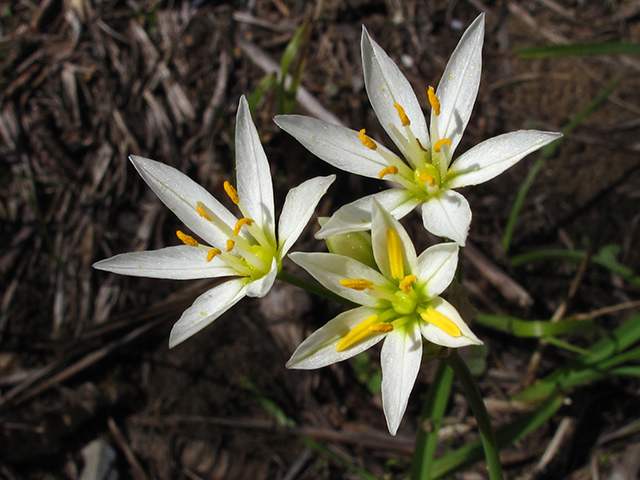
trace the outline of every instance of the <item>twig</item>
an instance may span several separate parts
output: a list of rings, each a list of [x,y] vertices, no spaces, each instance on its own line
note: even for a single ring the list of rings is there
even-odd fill
[[[465,248],[465,257],[475,266],[479,273],[498,289],[505,299],[522,307],[533,306],[533,300],[530,294],[520,285],[495,264],[478,249],[468,241]]]

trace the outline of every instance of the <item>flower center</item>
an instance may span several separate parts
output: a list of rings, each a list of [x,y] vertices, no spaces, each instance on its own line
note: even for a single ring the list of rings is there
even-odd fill
[[[261,228],[250,218],[246,214],[246,209],[242,206],[236,190],[229,182],[224,182],[224,190],[235,205],[237,204],[244,216],[237,221],[235,225],[231,226],[226,223],[213,211],[202,202],[197,202],[196,209],[199,215],[216,226],[222,233],[228,237],[225,244],[218,247],[202,245],[192,237],[180,231],[175,232],[179,239],[186,245],[199,248],[207,251],[206,261],[210,262],[217,257],[229,266],[236,270],[239,275],[256,279],[262,277],[270,271],[272,262],[276,251],[265,235]],[[249,235],[240,235],[244,229]]]
[[[435,326],[454,338],[463,334],[453,321],[430,306],[432,299],[423,297],[420,288],[416,290],[414,286],[419,284],[418,278],[410,274],[405,276],[405,255],[400,237],[394,229],[387,229],[386,236],[391,282],[398,285],[397,288],[376,285],[373,281],[361,278],[343,279],[339,282],[343,287],[358,291],[362,291],[375,298],[382,300],[379,309],[379,313],[371,315],[354,327],[341,339],[336,344],[336,351],[342,351],[376,333],[388,333],[409,323],[423,321]]]

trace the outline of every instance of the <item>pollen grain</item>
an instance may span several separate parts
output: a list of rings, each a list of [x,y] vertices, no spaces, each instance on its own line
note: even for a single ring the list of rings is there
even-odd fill
[[[354,290],[361,291],[369,289],[375,285],[372,281],[365,279],[360,278],[358,279],[343,279],[338,282],[343,286]]]
[[[394,107],[395,107],[401,120],[402,126],[410,126],[411,123],[407,116],[405,111],[403,107],[399,104],[398,103],[394,103]]]
[[[392,165],[392,166],[387,167],[380,171],[377,178],[382,179],[384,176],[389,175],[394,175],[398,174],[398,169],[396,166]]]
[[[366,135],[366,129],[361,129],[359,132],[359,138],[363,145],[367,147],[372,150],[376,150],[377,149],[377,145],[371,138]]]
[[[443,145],[451,146],[451,140],[447,138],[444,138],[435,143],[433,147],[435,152],[440,152],[441,149]]]
[[[233,232],[234,236],[238,236],[240,232],[241,229],[245,224],[249,226],[253,224],[254,220],[247,218],[241,218],[236,224]]]
[[[208,252],[206,261],[208,262],[212,261],[215,256],[221,254],[222,252],[217,248],[211,248]]]
[[[177,237],[186,245],[194,247],[198,247],[199,243],[192,237],[191,236],[186,234],[179,230],[176,233]]]
[[[228,181],[224,181],[223,187],[225,191],[234,204],[238,205],[239,203],[239,199],[237,191]]]
[[[434,88],[431,85],[428,90],[428,96],[430,104],[436,116],[440,115],[440,106],[441,108],[440,102],[437,96],[436,96]]]

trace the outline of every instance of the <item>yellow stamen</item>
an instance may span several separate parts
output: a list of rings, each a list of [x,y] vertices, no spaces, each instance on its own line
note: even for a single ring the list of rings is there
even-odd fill
[[[246,224],[250,226],[254,223],[254,220],[247,218],[241,218],[236,224],[233,232],[234,236],[238,236],[242,227],[242,226]]]
[[[229,239],[228,239],[226,243],[226,252],[230,252],[234,247],[235,246],[235,242],[233,240]]]
[[[394,328],[392,324],[388,323],[382,323],[378,324],[375,324],[368,327],[368,330],[373,332],[388,333],[394,330]]]
[[[387,167],[380,171],[379,175],[378,173],[378,178],[381,179],[385,176],[388,175],[394,175],[398,174],[398,169],[397,167],[392,165],[392,166]]]
[[[371,280],[361,279],[343,279],[339,281],[342,286],[359,291],[363,291],[364,290],[369,289],[375,285]]]
[[[363,145],[367,147],[372,150],[376,150],[377,149],[377,145],[376,144],[370,137],[366,136],[366,131],[367,130],[363,129],[359,131],[359,138]]]
[[[202,218],[203,216],[206,220],[211,221],[213,220],[209,217],[209,216],[203,209],[199,203],[197,206],[197,211]]]
[[[440,102],[437,96],[436,96],[434,88],[430,86],[428,90],[428,95],[429,101],[436,116],[440,115]]]
[[[209,250],[206,261],[209,262],[217,255],[221,254],[221,251],[217,248],[213,248]]]
[[[236,189],[227,181],[225,181],[223,185],[225,191],[234,204],[238,205],[239,203],[239,198]]]
[[[426,173],[424,173],[419,176],[419,180],[422,182],[427,183],[432,187],[435,186],[435,181],[433,177]]]
[[[348,332],[336,345],[336,351],[342,351],[364,338],[373,333],[368,329],[378,320],[378,315],[373,314]]]
[[[432,308],[427,308],[425,313],[421,314],[422,319],[440,329],[449,335],[456,338],[462,336],[462,333],[458,326],[450,319],[444,315]]]
[[[397,111],[403,126],[410,126],[411,123],[406,114],[403,108],[400,104],[396,103],[394,103],[394,107],[395,107]]]
[[[411,290],[413,282],[414,283],[418,280],[416,276],[412,275],[405,276],[399,285],[400,291],[401,289],[403,293],[408,294]]]
[[[192,237],[178,230],[176,233],[177,237],[186,245],[194,247],[198,247],[199,243]]]
[[[396,279],[400,279],[404,277],[403,253],[400,239],[397,233],[391,229],[387,229],[386,235],[390,268],[392,277]]]
[[[440,140],[433,146],[435,152],[440,152],[441,148],[444,144],[448,145],[450,148],[451,144],[451,140],[447,138],[444,138]]]
[[[428,151],[422,144],[419,139],[416,138],[416,140],[420,149],[424,152],[428,152]]]

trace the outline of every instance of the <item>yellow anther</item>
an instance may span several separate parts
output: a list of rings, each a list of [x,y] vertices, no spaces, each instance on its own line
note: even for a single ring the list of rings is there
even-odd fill
[[[368,329],[378,320],[378,315],[373,314],[348,332],[336,345],[336,351],[342,351],[359,341],[373,333]]]
[[[197,211],[202,218],[203,216],[206,220],[211,221],[213,221],[212,220],[209,216],[204,210],[199,203],[197,206]]]
[[[226,252],[229,252],[234,249],[235,243],[233,240],[229,239],[228,239],[226,243]]]
[[[451,146],[451,140],[447,138],[444,138],[435,143],[433,147],[435,152],[440,152],[441,149],[443,145]]]
[[[440,329],[449,335],[456,338],[462,336],[462,333],[458,326],[450,319],[444,315],[432,308],[427,308],[425,313],[422,313],[421,316],[425,321],[434,326]]]
[[[435,186],[435,181],[433,177],[426,173],[424,173],[419,176],[419,180],[422,182],[427,183],[432,187]]]
[[[211,248],[208,252],[206,261],[209,262],[217,255],[221,254],[222,252],[217,248]]]
[[[422,144],[419,139],[416,138],[416,140],[420,149],[424,152],[428,152],[428,151]]]
[[[186,245],[194,247],[198,247],[199,243],[192,237],[178,230],[176,233],[177,237]]]
[[[223,185],[225,191],[234,204],[239,204],[239,199],[238,194],[235,188],[227,181],[225,181]]]
[[[371,289],[374,285],[372,281],[360,278],[358,279],[343,279],[339,281],[342,286],[359,291],[362,291],[367,289]]]
[[[398,174],[398,169],[397,167],[392,165],[392,166],[387,167],[380,171],[379,175],[378,173],[378,178],[381,179],[385,176],[388,175],[394,175]]]
[[[249,226],[253,224],[254,220],[247,218],[241,218],[236,224],[233,232],[234,236],[238,236],[243,225],[247,224]]]
[[[388,323],[378,323],[380,324],[375,324],[368,327],[368,330],[372,332],[388,333],[394,330],[394,328],[392,324]]]
[[[391,229],[387,229],[386,236],[390,268],[392,277],[396,279],[402,279],[404,276],[403,253],[400,239],[397,233]]]
[[[429,102],[436,116],[440,115],[440,102],[437,96],[436,96],[434,88],[431,85],[428,90],[428,94]]]
[[[401,289],[403,293],[408,294],[411,290],[413,282],[414,283],[418,280],[416,276],[412,275],[405,276],[399,285],[400,291]]]
[[[372,150],[376,150],[377,149],[377,145],[376,144],[370,137],[366,136],[366,130],[362,128],[359,132],[359,138],[363,145],[367,147]]]
[[[396,103],[394,103],[394,107],[395,107],[397,111],[403,126],[410,126],[411,123],[406,114],[403,108],[400,104]]]

